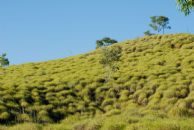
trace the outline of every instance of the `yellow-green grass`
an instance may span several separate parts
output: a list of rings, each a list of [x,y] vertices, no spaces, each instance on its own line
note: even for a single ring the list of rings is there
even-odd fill
[[[29,123],[45,124],[44,129],[48,127],[63,127],[69,129],[82,129],[78,125],[84,123],[83,119],[70,123],[77,125],[72,128],[68,128],[68,124],[63,120],[76,116],[82,118],[89,118],[86,122],[99,123],[98,119],[104,118],[105,122],[101,122],[98,129],[119,129],[127,129],[140,130],[146,128],[150,130],[160,126],[162,128],[158,130],[180,129],[184,126],[189,129],[194,129],[190,122],[193,122],[194,110],[194,35],[188,34],[175,34],[171,35],[159,35],[149,36],[116,44],[115,45],[121,46],[123,50],[121,59],[118,63],[120,69],[111,76],[113,79],[106,83],[105,76],[105,71],[99,61],[101,57],[101,48],[88,53],[62,59],[38,63],[31,63],[20,65],[12,66],[5,68],[0,68],[0,124],[5,125],[23,123],[27,124],[13,126],[6,129],[18,129],[15,127],[28,127]],[[137,117],[137,121],[134,126],[123,121],[117,126],[107,126],[116,123],[107,120],[112,120],[116,114],[115,120],[129,117],[133,120]],[[83,129],[94,130],[96,129],[89,129],[88,123]],[[62,121],[60,124],[52,124],[48,126],[49,123],[58,123]],[[173,124],[168,127],[168,123]],[[154,119],[150,121],[150,117]],[[130,116],[126,115],[130,113]],[[111,123],[106,123],[106,121]],[[41,127],[36,129],[41,129]]]
[[[41,124],[43,125],[32,123],[28,123],[20,124],[12,126],[0,126],[0,130],[194,130],[193,118],[168,118],[162,117],[155,115],[148,115],[144,117],[141,117],[128,114],[125,113],[125,116],[124,114],[108,116],[99,116],[91,118],[76,116],[69,117],[60,123],[50,124]]]

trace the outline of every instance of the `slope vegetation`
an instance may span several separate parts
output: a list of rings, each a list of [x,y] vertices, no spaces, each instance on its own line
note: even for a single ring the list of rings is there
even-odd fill
[[[0,124],[28,122],[45,123],[57,122],[74,115],[81,115],[81,117],[106,116],[118,115],[125,113],[138,116],[155,115],[162,117],[190,117],[194,116],[194,35],[186,34],[176,34],[172,35],[158,35],[140,38],[116,44],[122,47],[123,51],[121,59],[119,63],[120,69],[113,74],[111,82],[105,82],[105,72],[103,68],[99,63],[101,55],[101,48],[89,53],[57,60],[39,63],[32,63],[7,67],[9,68],[0,68]]]

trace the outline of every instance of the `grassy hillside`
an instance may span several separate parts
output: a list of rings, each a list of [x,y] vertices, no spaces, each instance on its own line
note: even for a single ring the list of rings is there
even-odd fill
[[[50,123],[62,121],[63,128],[79,130],[97,130],[101,129],[108,130],[122,130],[126,129],[141,130],[145,130],[145,126],[152,128],[157,128],[161,125],[161,130],[174,130],[187,129],[189,130],[194,129],[194,125],[192,125],[194,113],[194,35],[186,34],[178,34],[174,35],[158,35],[140,38],[116,44],[122,47],[123,51],[121,59],[119,63],[120,69],[113,74],[111,82],[105,82],[105,71],[99,63],[101,55],[101,48],[89,53],[62,59],[39,63],[31,63],[22,65],[12,66],[5,68],[0,68],[0,124],[5,124],[26,122],[45,123]],[[60,125],[53,125],[57,128],[62,129]],[[48,129],[54,130],[51,125]],[[169,121],[174,118],[173,122]],[[68,124],[75,124],[70,126]]]

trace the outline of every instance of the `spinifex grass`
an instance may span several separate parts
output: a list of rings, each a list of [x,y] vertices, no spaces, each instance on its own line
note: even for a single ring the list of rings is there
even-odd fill
[[[110,82],[106,82],[105,71],[103,67],[99,62],[101,57],[101,48],[88,53],[62,59],[39,63],[31,63],[4,68],[0,68],[0,123],[3,125],[7,124],[28,123],[39,123],[43,124],[56,123],[74,115],[78,115],[82,117],[90,117],[91,122],[94,118],[95,121],[84,125],[79,127],[80,122],[82,125],[82,121],[77,121],[76,129],[80,128],[92,130],[99,129],[109,129],[110,122],[106,120],[112,120],[112,115],[118,115],[118,120],[127,116],[122,112],[130,110],[135,113],[130,116],[130,122],[137,122],[133,126],[121,121],[117,126],[110,126],[110,129],[136,129],[151,128],[148,130],[161,126],[161,130],[176,129],[182,129],[184,125],[186,130],[193,129],[191,121],[194,114],[194,36],[189,34],[176,34],[174,35],[158,35],[139,38],[116,44],[122,48],[122,55],[120,60],[117,64],[119,65],[119,70],[112,74]],[[151,113],[159,113],[159,117],[151,115],[157,120],[149,121],[147,117]],[[96,117],[104,117],[105,122],[99,122]],[[51,126],[61,127],[65,128],[63,123]],[[135,115],[139,115],[138,120],[134,119]],[[168,127],[168,123],[173,124]],[[97,125],[93,128],[92,124]],[[137,106],[133,107],[134,103]],[[189,118],[185,120],[182,118]]]

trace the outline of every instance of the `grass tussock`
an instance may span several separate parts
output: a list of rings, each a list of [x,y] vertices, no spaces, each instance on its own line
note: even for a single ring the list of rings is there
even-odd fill
[[[21,129],[28,127],[29,123],[41,124],[56,123],[61,121],[64,123],[47,126],[45,128],[54,130],[53,125],[58,129],[65,129],[64,124],[68,125],[63,121],[74,115],[79,115],[83,117],[91,118],[91,122],[86,120],[82,122],[83,119],[73,121],[77,125],[66,129],[95,130],[101,129],[112,130],[140,130],[144,128],[151,130],[158,127],[162,130],[182,130],[185,125],[185,130],[193,129],[192,123],[187,126],[186,120],[176,120],[173,122],[167,118],[188,118],[188,123],[194,114],[194,41],[194,36],[189,34],[176,34],[174,35],[156,35],[123,42],[118,44],[123,50],[121,60],[118,64],[120,69],[111,75],[112,79],[106,83],[104,67],[99,63],[101,55],[101,48],[92,52],[62,59],[39,63],[31,63],[4,68],[0,68],[0,123],[3,125],[9,124],[28,123],[26,124],[13,126],[13,129]],[[160,113],[160,118],[155,120],[149,126],[150,120],[144,121],[140,119],[132,120],[127,123],[126,121],[114,120],[112,116],[118,116],[119,119],[123,118],[122,113],[129,110],[133,111],[132,117],[139,115],[145,119],[151,113]],[[102,121],[96,120],[95,116],[106,116]],[[34,126],[38,129],[44,129],[40,126]],[[160,119],[161,117],[166,118],[165,120]],[[130,104],[135,104],[135,108]],[[12,129],[11,127],[7,129]]]

